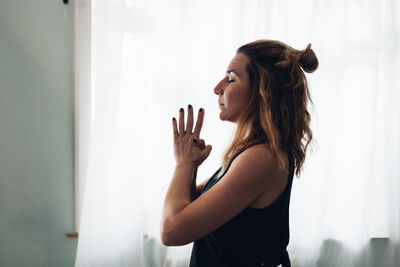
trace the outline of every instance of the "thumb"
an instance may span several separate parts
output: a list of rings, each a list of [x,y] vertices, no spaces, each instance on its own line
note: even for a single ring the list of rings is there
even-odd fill
[[[211,145],[207,145],[205,148],[204,153],[206,157],[207,158],[211,152],[212,150],[212,146]]]
[[[202,152],[199,160],[198,165],[201,165],[203,161],[207,159],[212,149],[212,146],[210,145],[208,145],[203,148],[205,149],[202,149]]]

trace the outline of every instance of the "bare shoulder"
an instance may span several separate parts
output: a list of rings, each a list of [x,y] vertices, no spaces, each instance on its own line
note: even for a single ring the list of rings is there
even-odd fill
[[[248,206],[255,208],[263,208],[268,206],[274,202],[283,191],[287,184],[288,170],[288,163],[287,154],[284,150],[277,151],[285,160],[285,167],[283,170],[279,170],[278,163],[273,154],[272,150],[268,144],[257,144],[242,152],[247,159],[253,163],[249,163],[253,169],[252,173],[253,177],[258,177],[258,183],[261,189],[261,194]]]
[[[265,185],[266,178],[274,174],[276,170],[276,164],[273,153],[270,148],[267,144],[258,144],[252,146],[248,148],[237,156],[233,161],[228,173],[238,173],[237,178],[241,177],[246,179],[248,182],[252,182],[254,185],[261,186]]]
[[[247,149],[242,153],[246,155],[246,156],[251,157],[261,163],[268,166],[273,167],[277,162],[275,158],[272,150],[269,144],[259,144],[255,145],[254,145]],[[287,152],[286,152],[282,150],[278,150],[278,154],[284,158],[287,159]],[[286,159],[285,163],[288,163]]]
[[[269,145],[267,144],[258,144],[254,145],[245,150],[243,153],[253,154],[257,154],[258,156],[262,156],[271,158],[271,160],[273,156],[272,151]]]
[[[238,157],[239,161],[244,161],[249,164],[253,167],[257,167],[257,169],[261,169],[265,171],[271,171],[271,169],[274,169],[276,162],[272,151],[268,144],[258,144],[250,147],[241,153]]]

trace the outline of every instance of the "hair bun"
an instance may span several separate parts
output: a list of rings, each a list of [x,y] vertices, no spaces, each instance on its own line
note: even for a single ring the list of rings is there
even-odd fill
[[[298,59],[299,63],[304,71],[308,73],[311,73],[315,71],[318,67],[318,60],[314,52],[311,48],[311,43],[309,43],[306,49],[300,51]]]

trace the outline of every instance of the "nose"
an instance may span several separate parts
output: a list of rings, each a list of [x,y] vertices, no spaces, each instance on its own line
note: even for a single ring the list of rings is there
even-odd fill
[[[224,79],[222,79],[216,86],[214,89],[214,93],[218,95],[223,94],[224,90],[223,92],[223,83]]]

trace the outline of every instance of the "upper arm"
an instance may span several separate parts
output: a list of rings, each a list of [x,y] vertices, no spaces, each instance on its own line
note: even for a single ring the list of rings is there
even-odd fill
[[[204,236],[215,230],[227,222],[238,214],[253,202],[258,196],[262,194],[268,181],[268,177],[273,170],[273,164],[271,163],[272,155],[265,149],[256,145],[244,151],[234,159],[230,167],[221,180],[205,193],[192,202],[172,218],[170,220],[169,231],[163,235],[167,245],[182,245],[187,244]]]

